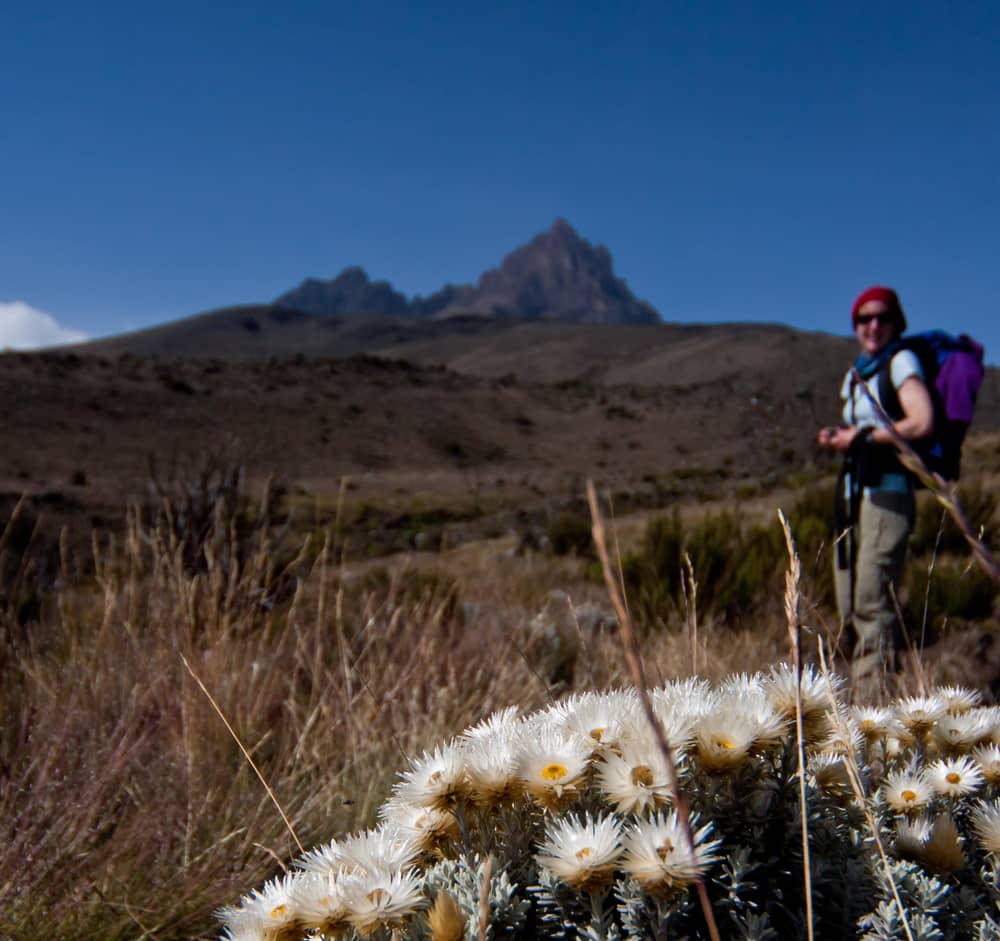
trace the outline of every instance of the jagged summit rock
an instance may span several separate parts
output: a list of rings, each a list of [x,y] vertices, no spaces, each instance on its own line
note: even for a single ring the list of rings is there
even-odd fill
[[[399,316],[443,318],[469,314],[519,319],[590,323],[658,323],[662,318],[652,305],[635,297],[622,279],[615,276],[609,249],[581,238],[567,220],[560,218],[547,230],[506,256],[500,266],[482,274],[476,285],[448,285],[425,298],[418,296],[409,301],[386,281],[372,282],[360,267],[347,268],[332,281],[309,279],[276,300],[277,305],[323,316]]]
[[[394,290],[389,282],[383,280],[372,282],[362,267],[352,266],[344,269],[336,278],[329,280],[307,278],[297,287],[285,293],[274,302],[277,306],[323,316],[338,316],[364,314],[375,314],[387,316],[403,316],[409,313],[409,303],[405,295]]]
[[[566,220],[558,218],[551,228],[506,256],[499,268],[487,271],[479,279],[474,300],[468,309],[473,312],[507,315],[525,319],[539,319],[594,323],[655,323],[661,321],[658,313],[651,305],[636,298],[622,279],[615,277],[610,253],[605,246],[595,246],[579,236]]]

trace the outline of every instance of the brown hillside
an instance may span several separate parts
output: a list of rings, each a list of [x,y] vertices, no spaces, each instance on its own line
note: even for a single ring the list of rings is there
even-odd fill
[[[741,498],[788,474],[811,476],[833,466],[812,444],[816,427],[836,417],[836,386],[852,350],[848,341],[771,326],[651,327],[464,324],[465,333],[431,324],[419,340],[384,325],[364,335],[383,353],[406,353],[411,361],[372,356],[236,360],[59,354],[0,355],[0,394],[7,407],[0,421],[0,491],[9,507],[21,493],[50,520],[120,520],[126,501],[148,499],[151,458],[161,480],[176,457],[189,469],[211,455],[243,467],[251,482],[273,477],[288,487],[296,506],[321,520],[332,518],[339,488],[347,480],[347,510],[360,520],[372,507],[389,516],[433,512],[450,525],[450,539],[512,528],[520,517],[550,514],[581,497],[584,478],[592,477],[619,496],[620,507],[663,505],[688,494]],[[998,373],[989,370],[975,428],[989,431],[1000,423]],[[386,519],[381,517],[363,531],[377,542]]]

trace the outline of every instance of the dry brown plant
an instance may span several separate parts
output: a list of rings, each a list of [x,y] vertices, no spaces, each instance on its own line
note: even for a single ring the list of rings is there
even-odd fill
[[[336,539],[321,532],[294,550],[277,547],[269,532],[256,532],[249,555],[230,531],[211,533],[203,567],[190,569],[175,537],[133,513],[124,539],[96,538],[89,560],[65,555],[59,583],[43,590],[39,617],[23,624],[16,606],[0,600],[0,821],[0,939],[172,939],[217,937],[212,911],[290,865],[298,850],[272,799],[181,657],[216,701],[305,847],[371,824],[407,754],[418,754],[507,704],[531,711],[570,689],[622,687],[630,682],[614,626],[584,630],[575,622],[585,660],[558,689],[525,663],[530,621],[555,585],[577,604],[604,594],[565,560],[465,549],[426,560],[381,561],[381,580],[364,567],[348,571]],[[703,676],[717,680],[734,671],[761,669],[783,657],[786,626],[774,617],[741,631],[713,626],[698,631],[698,660]],[[661,680],[689,675],[691,640],[680,623],[642,638],[646,671]],[[440,587],[457,583],[462,605]]]

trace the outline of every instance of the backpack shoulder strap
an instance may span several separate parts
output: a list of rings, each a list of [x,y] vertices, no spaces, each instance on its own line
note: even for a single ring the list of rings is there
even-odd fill
[[[903,412],[896,388],[892,380],[891,371],[893,357],[890,357],[883,365],[879,371],[877,381],[879,402],[889,417],[896,421],[903,417]]]

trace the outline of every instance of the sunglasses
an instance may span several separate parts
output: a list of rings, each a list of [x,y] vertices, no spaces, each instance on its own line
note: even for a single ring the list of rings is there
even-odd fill
[[[895,323],[896,317],[892,312],[878,312],[869,314],[860,314],[855,317],[855,323],[859,325],[867,325],[877,321],[882,324],[887,325],[891,325]]]

